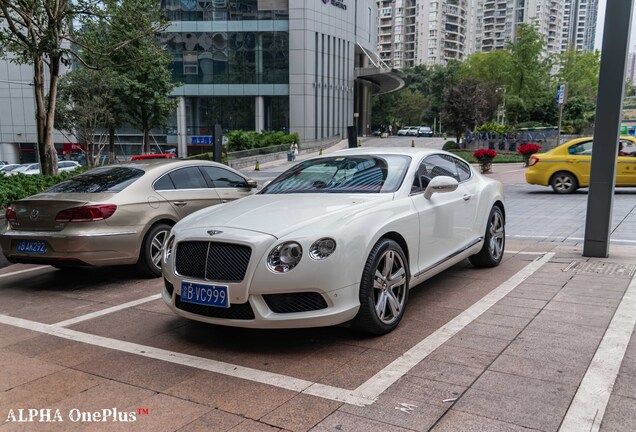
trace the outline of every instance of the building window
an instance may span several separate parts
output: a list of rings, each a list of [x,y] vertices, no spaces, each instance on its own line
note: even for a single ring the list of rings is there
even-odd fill
[[[198,56],[196,52],[183,52],[183,75],[198,75]]]
[[[381,11],[381,16],[384,17],[391,17],[392,15],[392,9],[390,8],[383,8]]]

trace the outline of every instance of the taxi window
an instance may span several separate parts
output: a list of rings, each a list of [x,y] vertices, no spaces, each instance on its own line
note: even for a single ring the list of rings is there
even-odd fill
[[[589,141],[580,143],[572,145],[568,149],[568,153],[572,155],[587,155],[591,156],[592,152],[593,141]]]

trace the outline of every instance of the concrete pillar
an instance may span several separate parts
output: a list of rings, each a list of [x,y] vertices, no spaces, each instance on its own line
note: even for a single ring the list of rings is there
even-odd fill
[[[179,157],[183,157],[187,156],[187,127],[186,116],[185,97],[183,96],[178,97],[177,118],[177,152]]]
[[[255,99],[255,130],[258,132],[265,130],[265,117],[264,100],[264,96],[257,96]]]

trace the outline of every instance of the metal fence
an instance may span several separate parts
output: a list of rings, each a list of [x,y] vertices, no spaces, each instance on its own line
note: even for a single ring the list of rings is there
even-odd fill
[[[544,152],[557,146],[557,129],[545,128],[547,129],[524,130],[513,133],[495,134],[497,133],[475,133],[468,131],[465,134],[462,147],[473,150],[481,148],[486,148],[501,151],[507,151],[516,152],[518,147],[523,144],[532,143],[539,144]],[[562,136],[560,142],[565,142],[565,137]]]

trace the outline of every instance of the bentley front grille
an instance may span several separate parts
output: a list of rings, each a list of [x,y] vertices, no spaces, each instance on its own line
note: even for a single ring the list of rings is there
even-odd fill
[[[223,282],[232,282],[237,283],[243,281],[251,255],[251,250],[249,246],[227,243],[199,241],[186,241],[178,243],[175,257],[177,273],[181,276]]]

